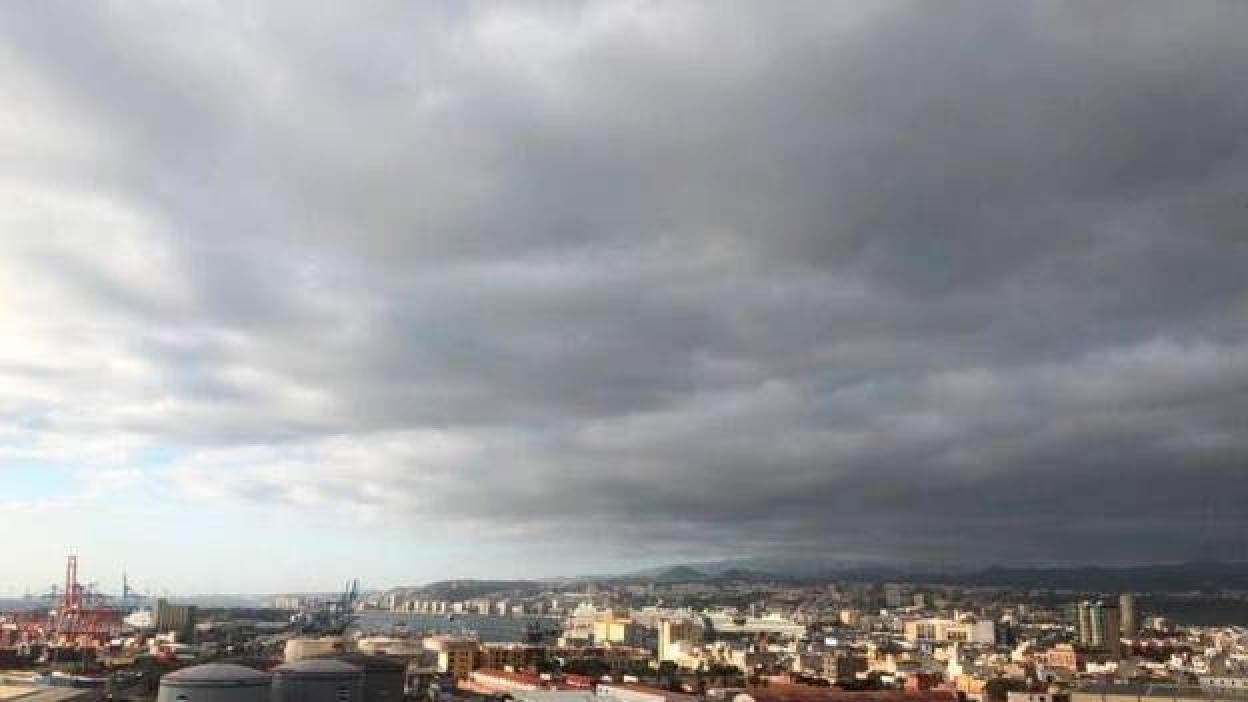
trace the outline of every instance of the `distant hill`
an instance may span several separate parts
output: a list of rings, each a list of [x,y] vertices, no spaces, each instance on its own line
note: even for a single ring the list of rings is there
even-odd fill
[[[646,578],[670,577],[677,569],[687,568],[706,578],[789,580],[820,579],[831,577],[843,577],[845,573],[863,574],[869,577],[894,575],[901,572],[898,566],[886,561],[832,561],[794,557],[754,557],[717,561],[699,562],[671,565],[648,569],[618,577],[623,578],[637,577]]]
[[[996,566],[960,569],[886,562],[822,561],[814,558],[768,557],[668,565],[628,574],[530,580],[445,580],[418,586],[395,587],[387,592],[410,596],[459,601],[516,591],[535,593],[551,587],[578,587],[593,582],[617,584],[748,583],[808,584],[832,581],[867,582],[897,582],[1109,593],[1120,592],[1152,593],[1152,600],[1144,599],[1154,611],[1164,612],[1182,622],[1203,623],[1207,620],[1248,624],[1248,603],[1235,597],[1223,597],[1211,605],[1208,598],[1187,598],[1186,593],[1216,593],[1226,590],[1248,591],[1248,562],[1196,562],[1118,567],[1107,566],[1039,567]],[[227,594],[173,597],[175,601],[210,607],[256,607],[269,601],[268,596]],[[37,600],[15,599],[0,602],[0,610],[47,606]],[[325,593],[325,597],[337,597],[339,593]]]
[[[828,563],[805,559],[744,559],[730,561],[671,566],[608,579],[614,581],[648,581],[665,583],[742,581],[753,582],[777,581],[798,583],[831,580],[870,582],[905,582],[973,586],[1018,587],[1032,589],[1087,591],[1188,592],[1193,591],[1248,590],[1248,562],[1201,562],[1117,567],[1095,566],[1060,567],[992,567],[976,569],[943,570],[929,566],[879,565],[855,563]]]
[[[768,582],[776,580],[776,576],[756,570],[744,568],[734,568],[720,572],[712,578],[718,582],[744,582],[751,583]]]
[[[1091,566],[1066,568],[1026,568],[994,566],[975,573],[939,576],[928,581],[954,584],[1026,587],[1030,588],[1102,591],[1182,592],[1187,591],[1215,592],[1221,590],[1248,590],[1248,563],[1192,562],[1177,564],[1118,567]]]
[[[461,579],[455,580],[439,581],[419,586],[411,586],[396,588],[392,591],[400,591],[409,595],[426,596],[432,598],[460,600],[476,598],[507,591],[540,589],[543,585],[537,581],[523,580],[486,580]]]
[[[394,588],[391,592],[449,600],[464,600],[509,591],[537,591],[555,585],[571,586],[593,582],[632,584],[726,583],[731,582],[807,584],[833,580],[857,582],[901,582],[971,586],[1017,587],[1026,589],[1101,592],[1178,593],[1198,592],[1211,593],[1223,590],[1248,590],[1248,562],[1205,562],[1119,567],[1093,566],[1071,567],[1011,567],[997,566],[975,569],[964,568],[943,570],[932,566],[851,562],[822,562],[812,559],[776,558],[759,558],[672,565],[621,575],[587,576],[546,580],[447,580],[416,586]]]
[[[658,582],[693,582],[702,581],[707,579],[707,574],[690,566],[677,566],[662,571],[654,576],[654,580]]]

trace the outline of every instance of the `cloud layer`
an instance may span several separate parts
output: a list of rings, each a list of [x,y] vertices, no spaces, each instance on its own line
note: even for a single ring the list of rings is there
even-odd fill
[[[142,465],[204,505],[244,501],[408,527],[416,534],[451,525],[474,538],[632,553],[733,555],[778,552],[959,561],[1119,561],[1248,557],[1248,92],[1248,5],[1238,2],[917,3],[618,3],[153,6],[48,2],[0,8],[0,225],[0,466],[51,460],[114,476]]]

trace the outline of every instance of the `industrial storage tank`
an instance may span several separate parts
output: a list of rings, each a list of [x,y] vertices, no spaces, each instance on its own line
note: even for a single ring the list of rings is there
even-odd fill
[[[272,702],[363,702],[364,669],[339,660],[327,658],[302,660],[294,663],[284,664],[275,668],[272,687]]]
[[[405,690],[406,674],[406,665],[398,659],[382,656],[351,652],[329,657],[335,660],[345,662],[358,667],[364,671],[363,694],[363,702],[402,702]]]
[[[284,659],[286,663],[293,663],[308,658],[330,656],[344,652],[346,648],[345,640],[341,637],[328,636],[317,638],[295,638],[287,641],[284,650]]]
[[[255,669],[235,664],[216,663],[189,667],[164,675],[160,681],[157,702],[269,702],[271,676]]]

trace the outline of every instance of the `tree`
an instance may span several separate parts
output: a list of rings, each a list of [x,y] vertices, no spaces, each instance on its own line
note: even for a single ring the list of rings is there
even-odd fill
[[[1026,689],[1026,684],[1022,681],[999,677],[987,681],[985,685],[985,696],[993,702],[1005,702],[1008,698],[1008,693],[1012,691],[1021,691]]]
[[[583,658],[568,660],[563,667],[563,672],[582,675],[596,679],[610,672],[610,665],[604,660],[596,658]]]
[[[538,660],[535,664],[535,668],[538,673],[556,674],[560,672],[560,665],[558,659],[549,658]]]

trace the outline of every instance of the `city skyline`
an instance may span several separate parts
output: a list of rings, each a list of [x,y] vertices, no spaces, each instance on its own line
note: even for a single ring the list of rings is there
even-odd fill
[[[76,551],[90,580],[117,586],[123,568],[150,593],[332,591],[350,577],[385,586],[456,577],[528,578],[627,572],[668,564],[769,556],[824,562],[1105,565],[1248,559],[1248,154],[1245,146],[1248,3],[832,2],[786,3],[369,3],[310,8],[303,3],[148,5],[51,2],[0,5],[0,368],[0,518],[6,538],[0,598],[58,583],[66,554]]]

